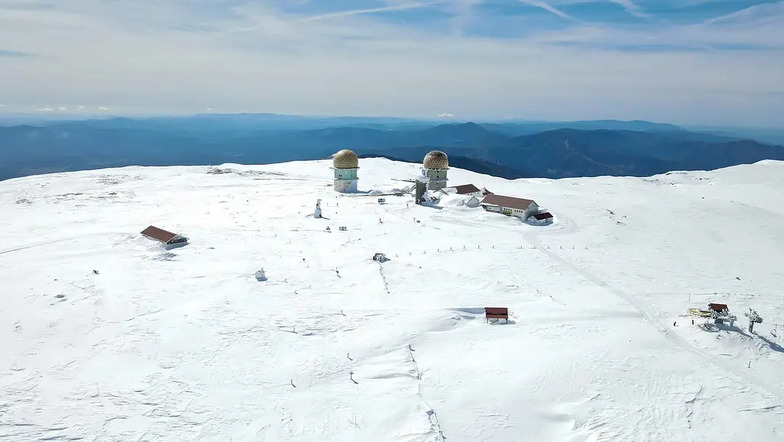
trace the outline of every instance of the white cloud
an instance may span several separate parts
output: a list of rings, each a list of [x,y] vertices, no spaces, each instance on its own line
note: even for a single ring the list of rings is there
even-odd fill
[[[759,4],[748,7],[735,12],[707,20],[704,24],[712,24],[716,23],[723,24],[747,24],[751,23],[762,24],[769,22],[780,22],[784,15],[784,1],[778,1],[780,2]]]
[[[110,110],[110,108],[106,106],[100,106],[99,105],[98,110],[102,111],[106,111]]]
[[[55,109],[50,107],[47,107],[43,108],[39,108],[35,109],[37,113],[38,112],[54,112]]]
[[[2,104],[0,104],[0,108],[6,108],[7,106],[8,105]]]
[[[633,0],[610,0],[611,2],[619,5],[625,9],[630,15],[637,17],[645,18],[648,17],[637,4],[635,4]]]
[[[721,51],[720,45],[780,45],[784,40],[784,18],[761,23],[743,18],[724,23],[613,28],[565,19],[563,28],[533,33],[523,39],[456,36],[444,30],[380,20],[375,13],[361,12],[301,21],[302,17],[273,9],[269,2],[249,3],[216,11],[197,6],[203,3],[166,1],[100,2],[93,0],[57,0],[50,9],[4,9],[5,0],[0,0],[0,41],[14,41],[15,49],[41,55],[4,62],[0,94],[6,102],[30,106],[40,103],[85,103],[93,110],[102,102],[111,102],[113,112],[197,113],[209,107],[244,112],[274,112],[299,114],[390,115],[431,118],[447,108],[464,118],[501,118],[505,116],[536,119],[636,118],[686,122],[761,122],[784,125],[784,104],[781,99],[784,59],[778,51]],[[685,45],[707,48],[698,52],[612,50],[617,45]],[[554,14],[570,17],[554,5],[565,4],[554,0],[532,2]],[[465,19],[470,21],[472,0],[463,0]],[[411,8],[428,2],[389,2]],[[105,62],[109,50],[117,56]]]
[[[573,19],[573,17],[542,0],[518,0],[522,3],[527,4],[531,6],[537,7],[556,15],[560,17],[569,19]]]
[[[454,116],[454,114],[450,113],[441,113],[437,114],[437,117],[442,118],[453,118]]]
[[[68,108],[64,106],[61,106],[56,110],[61,111],[67,111],[68,109]]]
[[[453,14],[453,18],[451,20],[451,30],[455,36],[462,36],[465,28],[479,21],[474,12],[474,6],[481,4],[484,0],[457,0],[446,5],[449,13]]]

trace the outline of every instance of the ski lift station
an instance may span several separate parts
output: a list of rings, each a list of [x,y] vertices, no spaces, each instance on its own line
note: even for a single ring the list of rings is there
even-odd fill
[[[749,320],[749,332],[753,332],[754,330],[754,324],[757,323],[763,323],[763,318],[753,309],[749,308],[749,312],[744,313],[744,317],[745,315]]]

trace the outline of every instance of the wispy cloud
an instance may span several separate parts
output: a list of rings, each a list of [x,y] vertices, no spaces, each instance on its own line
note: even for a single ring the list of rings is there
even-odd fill
[[[742,52],[754,50],[755,51],[780,51],[779,47],[770,45],[754,44],[724,44],[718,43],[714,44],[698,43],[631,43],[597,42],[564,41],[551,43],[555,46],[579,48],[598,50],[629,52],[703,52],[707,50],[718,51],[738,51]]]
[[[436,117],[441,118],[454,118],[455,115],[451,113],[440,113],[436,115],[438,116]]]
[[[560,17],[569,19],[573,19],[573,17],[566,13],[553,6],[545,1],[541,0],[518,0],[522,3],[532,6],[540,8],[544,10]]]
[[[627,13],[633,16],[647,19],[648,15],[644,13],[642,9],[632,0],[610,0],[611,2],[619,5],[625,9]]]
[[[458,0],[450,4],[451,8],[447,11],[454,15],[451,19],[452,25],[452,31],[456,36],[460,37],[464,35],[466,28],[476,24],[478,21],[482,21],[477,16],[474,10],[475,7],[481,4],[484,0]]]
[[[773,3],[763,3],[750,6],[731,13],[709,19],[704,22],[706,24],[744,24],[761,23],[773,21],[780,21],[784,16],[784,1],[780,1]]]
[[[307,22],[324,20],[367,14],[374,14],[386,12],[401,11],[432,6],[440,3],[444,3],[446,0],[440,0],[436,1],[400,3],[382,7],[361,9],[354,9],[330,13],[321,14],[309,16],[299,19],[300,22]]]

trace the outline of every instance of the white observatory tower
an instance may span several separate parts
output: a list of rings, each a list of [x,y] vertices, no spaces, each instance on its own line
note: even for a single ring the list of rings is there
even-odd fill
[[[334,182],[334,190],[343,193],[357,192],[358,175],[357,177],[358,165],[358,157],[354,152],[348,149],[342,149],[333,156]]]

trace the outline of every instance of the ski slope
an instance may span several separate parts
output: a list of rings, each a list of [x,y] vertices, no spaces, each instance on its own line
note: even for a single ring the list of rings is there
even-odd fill
[[[531,226],[514,219],[459,205],[456,197],[447,197],[436,207],[415,206],[412,197],[385,195],[386,205],[369,194],[339,195],[332,191],[329,160],[259,166],[223,165],[219,175],[210,167],[135,167],[37,176],[0,181],[0,440],[235,441],[613,441],[780,440],[784,427],[784,210],[784,163],[771,161],[708,172],[671,173],[648,178],[526,179],[510,181],[457,169],[449,170],[450,185],[472,183],[497,193],[533,199],[556,215],[553,226]],[[391,193],[419,174],[419,166],[382,159],[361,159],[359,190]],[[725,302],[739,319],[736,327],[706,331],[684,314],[689,307],[705,308],[708,302]],[[188,236],[191,244],[168,251],[137,233],[151,224]],[[485,306],[509,307],[513,317],[509,324],[487,324],[482,310]],[[754,307],[764,319],[751,334],[742,313]],[[319,197],[326,220],[311,217]],[[392,259],[382,264],[370,260],[376,251]],[[263,267],[269,280],[258,282],[253,273]]]

